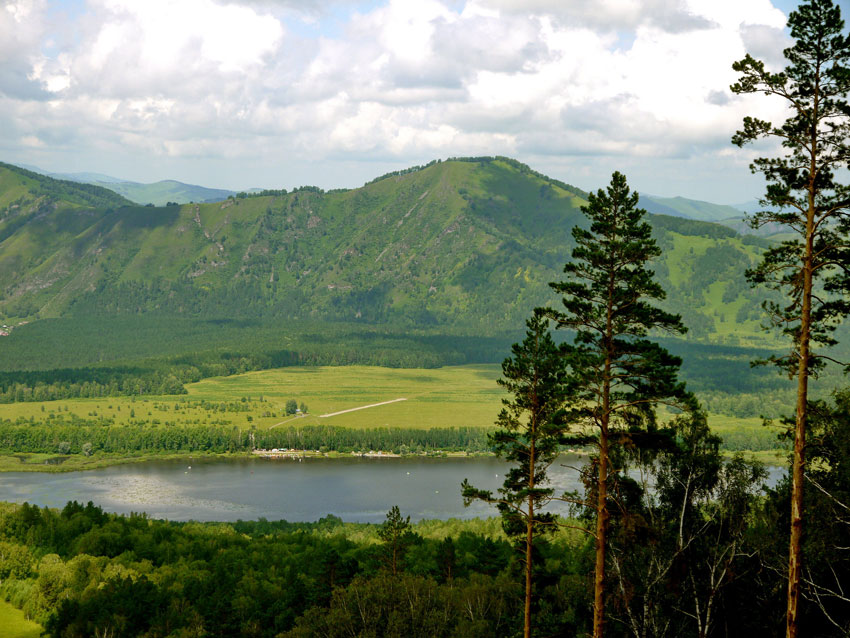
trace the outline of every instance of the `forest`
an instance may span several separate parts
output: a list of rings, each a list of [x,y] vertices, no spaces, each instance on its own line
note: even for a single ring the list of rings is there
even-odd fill
[[[258,520],[227,524],[154,521],[145,517],[108,514],[92,504],[69,503],[60,511],[26,505],[6,505],[0,514],[0,595],[25,611],[55,637],[126,636],[394,636],[511,636],[522,632],[522,555],[493,521],[434,521],[411,524],[390,510],[384,525],[346,524],[331,515],[313,524]],[[739,458],[724,466],[709,439],[706,453],[689,454],[686,445],[657,454],[649,469],[664,488],[649,492],[645,481],[620,482],[629,509],[612,511],[610,552],[617,570],[611,577],[609,636],[780,636],[784,607],[782,566],[786,550],[784,537],[776,532],[787,524],[789,482],[763,493],[759,489],[759,468]],[[803,610],[807,636],[840,636],[843,632],[830,623],[850,621],[838,588],[850,575],[846,552],[837,545],[846,537],[846,516],[837,502],[850,499],[849,440],[850,396],[843,395],[835,406],[820,411],[814,453],[833,469],[811,475],[826,492],[813,492],[805,508],[812,526],[806,542],[807,582],[820,584]],[[566,528],[535,543],[534,635],[581,636],[591,621],[592,538]],[[675,480],[688,470],[699,481],[689,494]],[[678,517],[686,502],[688,506],[683,528]]]
[[[151,425],[111,427],[108,419],[65,418],[60,417],[43,424],[31,424],[23,420],[16,422],[0,420],[0,449],[17,454],[94,454],[121,455],[179,453],[220,453],[249,452],[255,449],[293,448],[299,450],[316,450],[348,453],[352,452],[387,451],[399,454],[455,451],[459,452],[480,453],[491,451],[487,429],[466,427],[416,429],[392,427],[359,429],[321,425],[290,426],[283,428],[259,430],[220,425],[213,422],[195,426],[169,425]]]
[[[16,329],[16,339],[1,352],[5,370],[0,371],[0,403],[52,401],[69,398],[185,394],[185,385],[207,378],[289,366],[319,365],[373,365],[394,368],[427,368],[474,363],[498,363],[509,353],[511,343],[521,336],[520,330],[491,335],[447,334],[440,328],[407,329],[391,326],[288,321],[282,331],[278,321],[221,319],[201,321],[173,316],[106,318],[91,324],[64,319],[44,320]],[[658,341],[683,360],[682,376],[711,413],[738,417],[781,416],[792,397],[785,382],[768,369],[750,367],[748,362],[777,354],[778,349],[694,343],[662,336]],[[841,373],[834,366],[822,372],[826,388],[840,382]],[[572,334],[566,329],[555,336],[560,341],[568,341]],[[816,398],[828,398],[828,390],[813,388]]]

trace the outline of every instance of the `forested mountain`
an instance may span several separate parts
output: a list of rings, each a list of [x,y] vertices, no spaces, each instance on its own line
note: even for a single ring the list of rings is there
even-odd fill
[[[235,197],[217,203],[159,207],[138,206],[103,188],[58,180],[0,164],[0,320],[156,313],[162,315],[234,317],[278,317],[445,327],[447,331],[486,333],[520,326],[532,307],[555,300],[547,284],[557,278],[573,246],[571,226],[581,222],[585,193],[507,158],[476,158],[441,161],[384,176],[358,189],[325,192],[313,187]],[[654,267],[668,295],[668,308],[683,314],[691,339],[759,344],[759,297],[747,287],[743,274],[767,243],[718,225],[664,215],[650,215],[663,256]]]

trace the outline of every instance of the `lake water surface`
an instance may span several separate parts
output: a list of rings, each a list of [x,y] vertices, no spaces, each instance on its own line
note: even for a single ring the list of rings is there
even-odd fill
[[[116,466],[98,470],[52,474],[29,472],[0,473],[0,501],[23,502],[60,508],[69,500],[92,501],[106,510],[119,513],[146,512],[150,517],[177,520],[221,521],[249,520],[264,517],[269,520],[314,521],[330,513],[352,522],[381,522],[394,504],[413,520],[486,517],[496,515],[496,509],[480,502],[464,508],[459,487],[465,477],[477,488],[496,490],[502,484],[508,464],[494,457],[458,458],[407,458],[363,458],[286,460],[261,458],[225,460],[195,459],[154,461]],[[556,493],[580,488],[577,469],[585,459],[564,455],[549,471]],[[772,484],[785,470],[781,468],[770,468]],[[554,506],[551,511],[564,512],[567,508]]]

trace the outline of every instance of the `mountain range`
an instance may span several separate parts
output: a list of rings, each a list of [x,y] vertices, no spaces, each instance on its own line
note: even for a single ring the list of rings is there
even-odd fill
[[[151,203],[157,206],[163,206],[170,202],[181,204],[192,203],[210,203],[224,200],[239,193],[235,191],[188,184],[174,180],[163,180],[148,184],[131,181],[99,173],[84,172],[72,173],[52,173],[31,165],[21,165],[22,168],[57,179],[86,183],[103,187],[111,190],[138,204],[146,204]],[[675,216],[704,221],[721,222],[728,219],[731,223],[742,219],[744,214],[754,212],[760,208],[756,200],[732,206],[679,197],[662,197],[654,195],[641,194],[639,205],[651,213]],[[245,193],[257,193],[263,189],[246,189]]]
[[[229,196],[220,202],[145,207],[116,192],[114,183],[100,180],[103,186],[53,178],[12,165],[0,164],[0,323],[52,317],[84,317],[146,314],[215,317],[274,317],[442,327],[447,331],[483,333],[520,327],[534,306],[557,302],[547,283],[559,279],[573,244],[571,227],[585,222],[580,209],[588,195],[581,189],[545,176],[510,158],[486,157],[445,160],[389,174],[356,189],[325,191],[314,187]],[[760,330],[762,291],[750,289],[742,275],[770,242],[715,223],[682,217],[726,215],[727,207],[678,198],[642,200],[663,255],[654,265],[659,280],[669,294],[663,305],[683,315],[691,340],[764,346],[766,338]],[[675,206],[680,215],[665,214]]]

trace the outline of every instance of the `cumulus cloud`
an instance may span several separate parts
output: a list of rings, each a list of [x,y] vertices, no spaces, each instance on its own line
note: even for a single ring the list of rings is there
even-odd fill
[[[486,0],[486,5],[510,14],[525,14],[529,12],[553,16],[567,27],[582,27],[606,30],[632,30],[640,26],[651,25],[670,32],[684,32],[711,27],[713,23],[704,16],[692,12],[685,0],[573,0],[566,2],[559,0]]]
[[[40,70],[45,66],[40,51],[41,42],[45,32],[46,0],[19,0],[0,4],[0,92],[8,96],[23,99],[45,99],[48,94],[40,77]]]
[[[793,39],[779,27],[760,24],[742,24],[741,29],[741,36],[745,49],[755,58],[764,61],[770,68],[781,68],[786,63],[781,51],[793,45]]]
[[[517,154],[544,169],[561,166],[555,157],[717,159],[744,114],[777,115],[757,99],[733,97],[727,88],[735,79],[730,64],[748,51],[773,63],[781,63],[785,16],[767,0],[513,0],[386,0],[376,5],[346,0],[299,2],[292,0],[89,0],[85,11],[63,26],[51,25],[45,0],[21,0],[0,6],[0,122],[9,133],[0,149],[33,164],[43,158],[57,168],[49,153],[74,152],[91,160],[82,169],[108,171],[93,159],[136,156],[140,166],[199,166],[238,159],[246,165],[364,160],[395,162],[397,167],[441,156],[472,154]],[[368,163],[349,183],[326,186],[353,185],[372,176],[375,167]],[[240,187],[258,174],[231,175],[230,187]],[[268,186],[281,186],[278,170],[268,170]],[[131,178],[163,177],[150,168]]]

